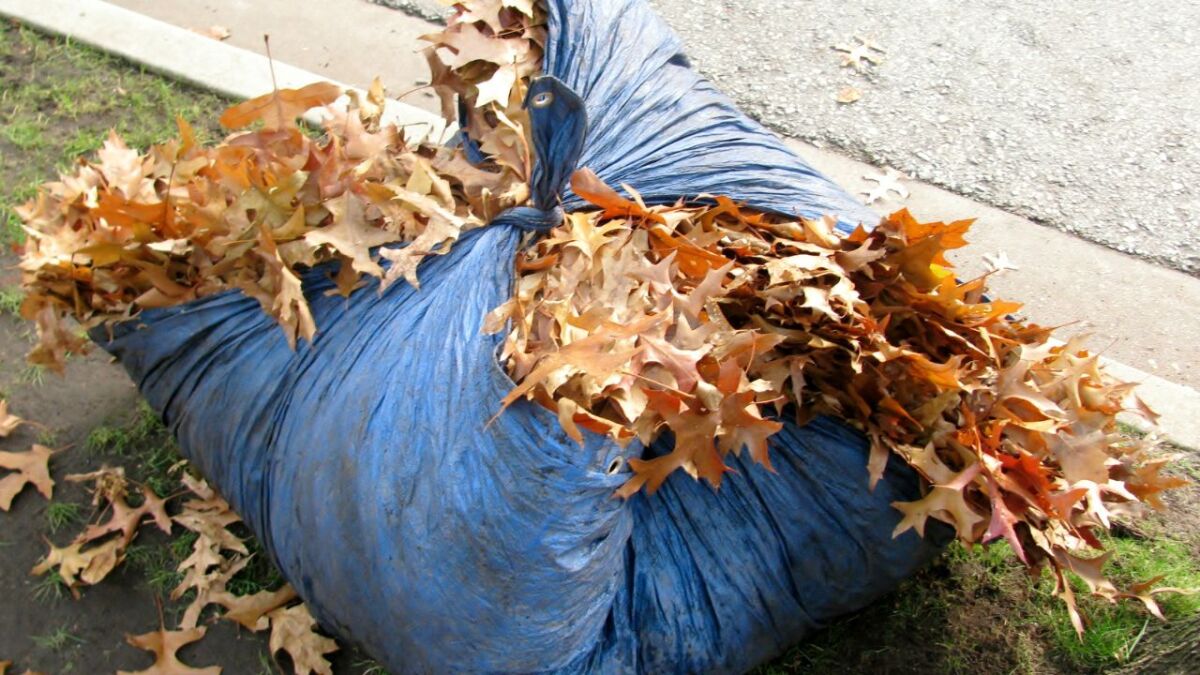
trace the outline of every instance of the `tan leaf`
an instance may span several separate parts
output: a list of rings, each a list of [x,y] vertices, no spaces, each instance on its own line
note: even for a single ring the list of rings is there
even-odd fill
[[[118,675],[219,675],[222,671],[222,667],[214,666],[202,668],[194,668],[180,661],[176,652],[182,647],[200,640],[205,636],[207,628],[199,627],[178,631],[168,631],[161,625],[159,630],[141,635],[126,635],[127,642],[133,647],[150,652],[154,655],[155,661],[149,668],[139,671],[118,671]]]
[[[0,452],[0,468],[14,471],[0,478],[0,510],[8,511],[16,495],[22,491],[26,485],[32,484],[47,500],[52,497],[54,482],[50,476],[48,463],[54,450],[35,443],[30,450],[22,453]]]
[[[110,573],[123,558],[124,552],[124,542],[117,537],[83,551],[86,542],[77,540],[68,546],[60,548],[48,543],[50,550],[44,558],[32,568],[30,573],[39,576],[56,567],[65,585],[72,590],[73,594],[78,595],[76,588],[81,582],[90,585],[96,584]]]
[[[0,438],[5,438],[23,423],[22,418],[9,413],[7,400],[0,399]]]
[[[260,591],[251,595],[239,596],[223,604],[227,610],[222,618],[233,621],[252,631],[266,630],[270,622],[266,615],[287,604],[297,597],[294,589],[289,585],[285,585],[279,589],[274,591]]]
[[[295,675],[307,675],[312,672],[321,675],[332,675],[331,664],[323,655],[339,650],[336,642],[315,632],[317,626],[306,605],[300,604],[293,607],[276,609],[268,615],[271,625],[269,648],[273,654],[282,649],[288,653],[293,662]]]
[[[327,245],[349,258],[355,271],[377,277],[383,277],[383,270],[371,256],[370,249],[377,246],[396,241],[398,237],[393,233],[369,225],[365,219],[363,205],[360,198],[348,192],[337,198],[326,202],[325,206],[333,216],[333,223],[328,226],[308,232],[305,236],[306,241],[315,246]]]
[[[131,507],[123,496],[117,495],[111,499],[112,512],[108,521],[102,524],[94,524],[89,526],[80,537],[83,542],[95,541],[113,532],[120,532],[125,546],[132,542],[144,517],[150,517],[160,530],[167,534],[171,534],[171,520],[165,509],[165,500],[157,496],[150,488],[143,486],[141,489],[143,502],[137,507]]]
[[[905,515],[893,531],[893,538],[910,529],[914,529],[923,537],[927,518],[931,516],[936,517],[954,526],[961,540],[970,541],[974,539],[974,527],[985,519],[974,511],[966,502],[962,490],[935,485],[924,498],[911,502],[894,502],[891,504]]]

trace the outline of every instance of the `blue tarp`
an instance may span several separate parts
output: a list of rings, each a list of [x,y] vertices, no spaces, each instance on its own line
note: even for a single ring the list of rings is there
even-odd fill
[[[567,437],[550,411],[521,400],[488,425],[513,384],[495,360],[501,336],[482,335],[483,315],[509,298],[523,228],[544,226],[566,176],[579,165],[593,169],[610,184],[629,183],[654,203],[713,193],[782,213],[836,214],[845,227],[877,218],[793,154],[689,68],[676,37],[642,0],[551,1],[545,74],[533,87],[557,93],[552,106],[531,110],[539,146],[534,209],[513,210],[422,265],[420,291],[398,282],[381,294],[374,283],[346,298],[328,295],[330,269],[313,269],[302,279],[319,331],[314,341],[290,350],[279,327],[254,300],[234,290],[174,308],[149,310],[95,338],[121,362],[178,438],[183,452],[239,512],[324,627],[363,647],[393,672],[740,672],[772,657],[833,617],[861,608],[914,572],[938,550],[938,542],[890,534],[900,517],[889,502],[919,497],[918,479],[897,460],[874,491],[867,491],[866,440],[840,422],[822,418],[802,428],[788,422],[771,443],[775,474],[735,457],[720,491],[676,474],[654,496],[611,497],[629,475],[621,458],[666,452],[672,440],[623,448],[590,433],[583,448]],[[567,211],[586,206],[568,191],[560,199]]]

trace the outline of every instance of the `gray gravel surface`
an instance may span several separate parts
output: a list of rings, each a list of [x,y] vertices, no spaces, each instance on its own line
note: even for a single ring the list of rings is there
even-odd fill
[[[1200,275],[1200,60],[1200,2],[1153,0],[1131,3],[1112,0],[971,1],[921,0],[800,1],[732,0],[650,0],[683,38],[694,64],[754,116],[781,133],[837,149],[859,160],[896,168],[914,177],[1129,253]],[[882,63],[857,70],[841,66],[843,55],[831,46],[854,43],[856,34],[883,46]],[[862,98],[850,105],[836,103],[835,95],[848,85],[860,90]],[[437,8],[426,0],[374,0],[420,8],[423,15]]]

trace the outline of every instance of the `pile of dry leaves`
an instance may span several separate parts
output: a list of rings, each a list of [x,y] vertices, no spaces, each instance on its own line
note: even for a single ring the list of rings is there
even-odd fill
[[[838,237],[831,221],[784,218],[752,211],[716,194],[693,204],[647,207],[629,185],[624,198],[585,169],[574,176],[573,189],[596,209],[577,212],[519,256],[514,297],[489,316],[489,330],[508,331],[503,357],[518,385],[501,404],[528,397],[555,411],[568,433],[581,440],[581,427],[629,443],[672,431],[675,449],[662,457],[632,460],[633,477],[618,493],[652,492],[677,469],[720,485],[727,454],[743,451],[770,468],[770,439],[785,414],[804,422],[824,413],[845,419],[869,436],[872,486],[894,453],[915,468],[929,483],[925,498],[895,506],[905,514],[895,533],[924,529],[928,517],[950,523],[964,543],[1006,539],[1026,565],[1050,566],[1081,630],[1064,572],[1076,572],[1103,598],[1137,597],[1157,614],[1151,589],[1118,590],[1100,574],[1104,559],[1080,554],[1100,547],[1094,531],[1134,512],[1179,481],[1159,475],[1166,460],[1116,433],[1115,416],[1125,410],[1155,416],[1078,344],[1055,345],[1048,330],[1010,317],[1019,305],[984,298],[986,277],[959,282],[943,253],[963,245],[969,222],[919,223],[906,212],[895,213],[874,230]],[[112,137],[94,162],[84,161],[21,210],[31,239],[21,265],[28,297],[22,313],[37,321],[41,340],[32,359],[55,366],[83,345],[61,320],[72,315],[87,327],[231,288],[241,288],[277,318],[291,341],[318,331],[301,292],[297,271],[336,260],[339,291],[347,295],[367,276],[417,283],[422,257],[444,253],[463,231],[484,225],[502,209],[528,202],[532,159],[526,114],[520,108],[530,78],[538,73],[544,41],[544,10],[528,0],[466,0],[443,32],[427,36],[433,81],[449,120],[462,100],[467,134],[478,147],[408,144],[398,128],[381,122],[382,93],[377,87],[344,110],[328,107],[324,136],[314,141],[294,121],[307,107],[331,103],[341,93],[327,84],[276,92],[229,109],[221,123],[239,131],[213,147],[201,147],[181,121],[181,138],[139,154]],[[223,602],[220,585],[196,596]],[[405,249],[371,249],[391,242],[412,242]],[[393,262],[385,272],[376,255]]]
[[[653,492],[677,469],[720,486],[727,454],[747,450],[754,460],[770,468],[770,437],[783,426],[775,419],[786,414],[803,424],[818,415],[836,415],[863,431],[871,441],[870,486],[880,480],[890,455],[899,455],[925,478],[929,488],[921,500],[894,504],[904,515],[895,532],[924,531],[928,517],[950,523],[965,544],[1006,539],[1021,560],[1034,568],[1049,563],[1078,629],[1083,629],[1062,572],[1074,571],[1104,598],[1137,597],[1158,615],[1152,595],[1167,589],[1119,591],[1100,574],[1104,559],[1079,555],[1101,545],[1093,532],[1110,527],[1112,516],[1134,516],[1181,480],[1160,475],[1166,460],[1147,443],[1117,434],[1116,415],[1124,410],[1155,418],[1127,384],[1104,374],[1097,357],[1075,344],[1050,342],[1050,330],[1012,318],[1019,304],[985,298],[986,276],[960,283],[949,268],[944,252],[963,246],[970,221],[920,224],[905,210],[891,215],[870,233],[861,227],[845,238],[833,233],[834,220],[789,219],[751,211],[717,195],[710,205],[646,206],[630,185],[627,199],[583,169],[573,176],[573,189],[597,210],[567,214],[564,223],[519,255],[515,296],[488,317],[493,332],[510,327],[502,355],[518,385],[504,400],[505,405],[526,396],[555,411],[567,432],[580,440],[580,427],[625,441],[650,442],[665,429],[673,433],[673,452],[651,459],[631,459],[634,476],[617,493]]]
[[[179,121],[180,138],[138,153],[112,134],[92,162],[81,159],[72,173],[44,186],[35,199],[18,210],[29,238],[20,264],[27,296],[21,315],[37,322],[39,341],[30,360],[59,370],[68,353],[82,351],[86,344],[62,319],[73,315],[85,328],[128,317],[140,309],[176,305],[233,287],[243,290],[277,318],[293,345],[297,336],[310,340],[317,331],[296,271],[329,261],[337,262],[337,288],[347,296],[365,275],[380,278],[385,286],[400,278],[417,285],[417,266],[425,256],[444,254],[463,231],[483,225],[502,210],[528,201],[531,160],[522,105],[526,83],[539,67],[544,32],[528,3],[517,3],[518,9],[479,6],[440,33],[427,36],[435,87],[447,105],[456,95],[469,103],[467,129],[490,160],[480,167],[467,161],[464,148],[410,142],[394,123],[383,123],[384,95],[377,82],[365,96],[351,95],[348,107],[330,105],[342,96],[340,88],[321,82],[296,90],[280,90],[232,107],[220,117],[221,125],[236,132],[211,148],[197,143],[187,122]],[[324,136],[311,139],[295,121],[305,111],[323,105]],[[371,252],[372,247],[407,241],[407,247]],[[392,262],[385,273],[378,257]]]

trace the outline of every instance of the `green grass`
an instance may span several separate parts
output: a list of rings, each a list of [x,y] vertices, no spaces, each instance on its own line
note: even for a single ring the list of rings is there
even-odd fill
[[[0,118],[0,246],[23,242],[24,235],[14,209],[34,196],[38,185],[71,166],[78,156],[97,150],[112,127],[133,147],[143,148],[176,135],[176,115],[189,119],[201,140],[220,136],[216,119],[229,102],[219,96],[166,80],[135,65],[60,38],[47,36],[31,29],[3,21],[0,27]]]
[[[1063,602],[1052,595],[1053,583],[1048,572],[1032,580],[1005,543],[970,549],[953,544],[942,557],[890,595],[857,614],[838,621],[772,663],[757,669],[758,675],[781,675],[785,673],[841,674],[847,672],[950,673],[972,674],[1053,672],[1066,673],[1100,673],[1115,667],[1136,653],[1147,628],[1158,623],[1137,600],[1113,604],[1090,596],[1081,580],[1072,578],[1072,586],[1089,627],[1082,639],[1076,635]],[[1164,538],[1151,540],[1113,536],[1104,539],[1116,551],[1105,571],[1119,587],[1163,575],[1160,586],[1200,588],[1200,564],[1185,542]],[[1200,611],[1200,595],[1157,595],[1157,599],[1168,619],[1194,615]]]
[[[1065,665],[1076,671],[1095,671],[1113,664],[1131,653],[1147,623],[1158,622],[1136,601],[1113,604],[1091,598],[1081,580],[1073,579],[1071,584],[1079,599],[1080,608],[1088,621],[1087,630],[1081,640],[1077,637],[1066,613],[1045,603],[1040,606],[1039,623],[1050,627],[1054,644]],[[1116,551],[1105,571],[1119,588],[1134,583],[1162,576],[1161,586],[1200,589],[1200,566],[1183,543],[1166,539],[1146,540],[1112,537],[1105,542]],[[1192,615],[1200,611],[1200,595],[1165,594],[1156,597],[1167,619]]]
[[[22,371],[19,380],[25,384],[37,387],[43,385],[45,381],[46,368],[40,364],[28,364]]]
[[[53,651],[60,651],[65,648],[76,645],[83,645],[85,641],[72,633],[68,630],[67,626],[61,626],[54,631],[46,635],[40,636],[31,636],[31,640],[40,648]]]
[[[6,313],[16,316],[22,303],[24,296],[23,292],[17,287],[4,287],[0,289],[0,313]]]
[[[121,458],[131,478],[147,485],[162,498],[179,490],[178,476],[170,470],[181,462],[177,447],[155,412],[142,400],[132,416],[121,425],[105,425],[94,429],[87,435],[84,446],[92,455],[106,455]]]
[[[68,590],[65,582],[60,575],[58,569],[51,569],[48,573],[40,577],[33,587],[32,592],[34,599],[40,603],[45,604],[49,604],[62,599],[67,595]]]
[[[126,554],[126,562],[134,571],[142,576],[147,586],[159,595],[166,596],[183,580],[183,574],[177,570],[178,566],[191,553],[191,543],[195,541],[197,534],[190,532],[185,533],[166,543],[144,544],[137,544],[130,547]],[[186,542],[186,550],[179,550],[185,547],[177,545],[181,542]]]
[[[38,433],[36,441],[38,444],[50,447],[57,445],[58,439],[58,434],[55,430],[47,428],[42,428]]]
[[[46,507],[46,517],[49,528],[52,533],[56,533],[61,529],[66,526],[80,521],[82,508],[77,504],[68,502],[57,501],[53,501]]]

